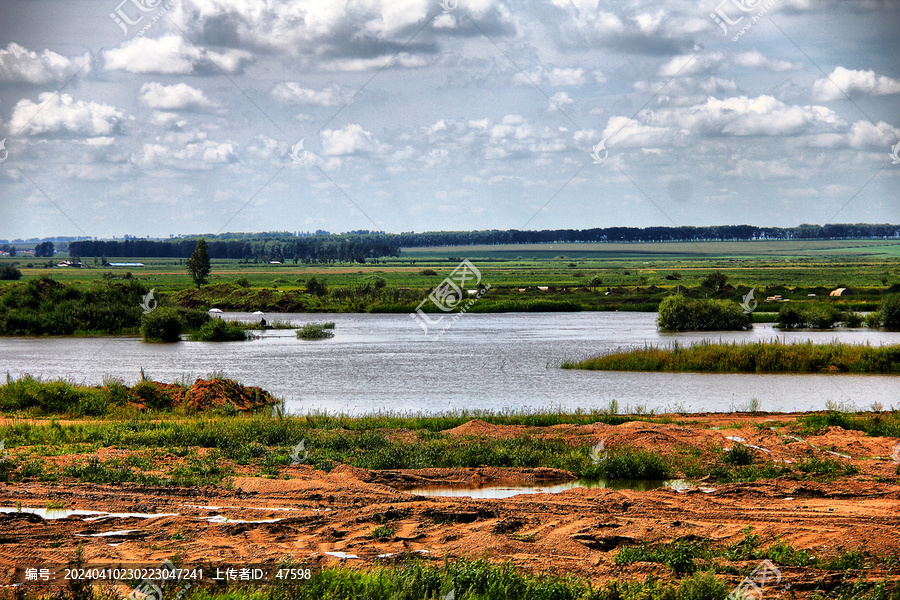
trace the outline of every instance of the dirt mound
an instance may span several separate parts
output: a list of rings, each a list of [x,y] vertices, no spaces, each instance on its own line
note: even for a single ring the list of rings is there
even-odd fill
[[[258,387],[245,386],[237,382],[225,379],[207,380],[199,379],[187,390],[182,386],[153,381],[141,381],[128,390],[129,402],[138,409],[154,408],[158,409],[185,406],[201,411],[218,408],[230,403],[239,411],[251,411],[258,408],[275,404],[277,400],[266,391]]]
[[[519,426],[511,426],[493,425],[479,419],[474,419],[456,427],[445,431],[446,434],[462,436],[489,436],[501,438],[517,436],[524,432],[525,427]]]
[[[184,397],[183,404],[197,410],[207,410],[221,407],[229,403],[240,411],[250,411],[275,404],[277,400],[266,391],[258,387],[250,386],[244,386],[236,382],[225,379],[209,380],[197,379]]]

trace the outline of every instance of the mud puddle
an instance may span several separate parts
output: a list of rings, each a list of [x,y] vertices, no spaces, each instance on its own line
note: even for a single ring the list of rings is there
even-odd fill
[[[580,479],[564,482],[549,482],[494,485],[435,485],[406,487],[397,487],[399,491],[422,496],[445,497],[467,497],[475,499],[501,499],[523,494],[559,493],[575,488],[594,488],[616,490],[648,491],[665,487],[677,490],[684,490],[693,487],[693,483],[687,480],[679,479],[657,480],[616,480],[612,481]]]

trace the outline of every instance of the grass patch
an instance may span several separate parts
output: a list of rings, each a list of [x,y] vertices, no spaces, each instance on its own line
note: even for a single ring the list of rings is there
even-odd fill
[[[750,343],[716,343],[705,340],[686,347],[676,343],[669,347],[648,346],[635,350],[608,354],[576,362],[564,362],[561,367],[594,370],[629,371],[709,372],[788,373],[900,373],[900,345],[878,347],[840,343],[814,344],[810,342],[786,344],[780,341],[765,341]]]
[[[244,341],[247,335],[244,328],[239,325],[220,319],[212,319],[191,335],[190,339],[194,341],[218,342],[233,341]]]
[[[628,546],[618,551],[613,559],[616,565],[627,565],[636,562],[648,562],[666,565],[678,574],[693,573],[699,568],[695,560],[700,558],[709,560],[715,556],[706,545],[690,542],[676,542],[672,543],[632,546]]]
[[[296,334],[298,339],[311,340],[329,339],[334,337],[334,323],[307,323],[298,329]]]
[[[610,449],[607,457],[589,465],[580,471],[580,476],[587,478],[594,478],[610,480],[652,479],[666,479],[672,476],[672,468],[664,458],[657,453],[625,447],[614,447]]]

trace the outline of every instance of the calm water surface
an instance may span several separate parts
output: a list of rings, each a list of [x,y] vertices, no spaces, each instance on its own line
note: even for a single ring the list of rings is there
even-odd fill
[[[818,332],[779,332],[763,323],[750,332],[668,334],[657,331],[654,313],[587,312],[538,314],[465,314],[442,337],[427,336],[408,315],[348,314],[324,315],[294,314],[266,315],[298,324],[314,321],[336,321],[335,338],[321,341],[298,341],[291,330],[271,330],[250,342],[214,343],[145,344],[135,337],[71,338],[0,338],[0,371],[15,377],[26,374],[98,385],[106,375],[122,378],[129,384],[139,379],[141,367],[154,380],[172,382],[183,378],[189,381],[218,370],[246,384],[259,386],[286,400],[290,411],[323,410],[353,414],[377,411],[421,411],[433,413],[456,409],[517,410],[605,408],[614,398],[622,410],[641,406],[648,410],[727,411],[745,406],[756,397],[765,411],[821,410],[829,400],[867,407],[876,400],[887,406],[900,404],[896,376],[696,374],[593,372],[558,369],[560,361],[649,344],[688,343],[703,339],[749,341],[773,338],[900,345],[900,333],[873,332],[865,329]],[[224,313],[225,319],[256,319],[242,313]]]

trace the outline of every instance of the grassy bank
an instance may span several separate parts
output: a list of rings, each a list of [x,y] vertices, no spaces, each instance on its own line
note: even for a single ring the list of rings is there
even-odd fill
[[[547,467],[566,470],[582,478],[625,479],[701,478],[710,475],[719,483],[746,481],[784,477],[799,480],[825,480],[855,474],[846,462],[830,459],[805,461],[790,465],[766,461],[737,447],[726,453],[710,449],[684,449],[668,454],[613,443],[602,457],[592,450],[593,439],[573,440],[537,432],[523,432],[513,437],[448,434],[449,430],[469,420],[470,416],[452,415],[443,417],[373,416],[360,418],[315,416],[278,418],[265,412],[228,416],[219,410],[191,416],[176,416],[152,410],[129,419],[41,424],[11,420],[0,428],[9,456],[2,464],[4,481],[46,480],[53,481],[69,478],[94,483],[125,482],[165,485],[220,485],[234,473],[277,478],[292,463],[292,449],[302,441],[308,454],[305,463],[327,473],[342,464],[373,470],[478,467],[525,468]],[[877,435],[900,435],[900,417],[892,413],[874,417],[843,415],[811,415],[796,432],[806,432],[833,422],[868,429]],[[604,422],[617,423],[639,418],[598,414],[592,415],[482,415],[485,419],[511,425]],[[99,449],[114,447],[125,453],[100,462],[95,455]],[[57,465],[54,458],[74,454],[74,461]],[[880,427],[870,427],[869,418],[879,420]]]
[[[773,373],[900,373],[900,345],[874,347],[833,342],[828,344],[798,343],[787,344],[777,341],[726,344],[703,341],[690,346],[683,346],[677,343],[667,347],[648,346],[630,351],[616,352],[576,362],[569,361],[562,364],[562,368],[594,370],[627,371],[714,372]]]
[[[117,419],[128,419],[140,415],[142,411],[150,410],[187,415],[202,411],[219,413],[226,415],[257,410],[274,404],[278,401],[261,388],[244,386],[217,374],[212,374],[209,380],[199,379],[189,386],[185,383],[168,384],[151,381],[142,375],[142,379],[129,388],[121,380],[107,379],[102,386],[78,385],[65,380],[44,381],[27,375],[17,379],[7,378],[6,383],[0,386],[0,413],[28,416],[56,415],[71,416],[107,416]]]

